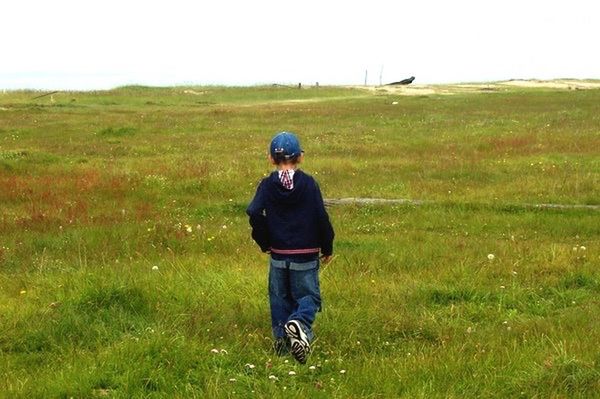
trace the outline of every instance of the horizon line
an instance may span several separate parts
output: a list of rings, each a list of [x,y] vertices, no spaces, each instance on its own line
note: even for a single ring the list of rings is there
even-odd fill
[[[259,82],[248,84],[206,83],[208,84],[196,83],[177,83],[164,85],[160,84],[130,83],[112,86],[108,88],[77,88],[73,89],[56,87],[50,88],[40,88],[26,87],[16,88],[0,87],[3,94],[10,92],[28,92],[26,91],[39,92],[51,91],[58,92],[84,92],[107,91],[137,87],[137,88],[160,89],[194,87],[203,87],[207,88],[211,87],[228,88],[248,88],[269,86],[273,87],[277,86],[291,88],[332,88],[334,87],[347,88],[398,86],[393,84],[394,82],[379,84],[321,84],[318,82],[307,84],[303,82],[294,83],[290,82],[284,83],[261,83]],[[430,83],[413,83],[403,86],[407,87],[424,86],[472,85],[499,84],[499,83],[520,81],[527,82],[548,82],[567,81],[590,82],[599,82],[600,78],[580,78],[566,77],[545,79],[532,77],[528,78],[518,78],[487,80],[442,82]]]

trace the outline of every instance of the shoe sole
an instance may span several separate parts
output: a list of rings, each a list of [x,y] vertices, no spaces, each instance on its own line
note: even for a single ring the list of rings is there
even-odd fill
[[[291,352],[295,359],[299,362],[303,364],[306,362],[306,357],[310,350],[310,345],[308,339],[306,335],[302,330],[298,322],[294,321],[290,321],[285,324],[284,329],[287,335],[290,340],[291,346]]]

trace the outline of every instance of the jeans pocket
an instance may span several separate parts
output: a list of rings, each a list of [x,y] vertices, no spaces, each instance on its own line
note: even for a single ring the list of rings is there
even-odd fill
[[[290,262],[290,270],[299,271],[306,271],[310,270],[315,269],[319,266],[319,262],[318,260],[314,260],[312,261],[304,262],[300,263],[294,262]]]
[[[270,266],[275,268],[282,269],[286,269],[286,261],[282,260],[278,260],[270,258]]]

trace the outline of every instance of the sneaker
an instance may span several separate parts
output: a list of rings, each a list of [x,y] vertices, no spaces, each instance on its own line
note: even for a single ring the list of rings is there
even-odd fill
[[[273,349],[275,353],[279,356],[283,356],[288,354],[289,352],[290,354],[290,341],[288,337],[287,336],[285,337],[280,337],[276,338],[273,344]]]
[[[288,338],[289,338],[291,347],[291,352],[295,359],[303,365],[306,361],[307,356],[310,351],[310,344],[307,336],[302,327],[300,322],[296,320],[290,320],[285,324],[284,328]]]

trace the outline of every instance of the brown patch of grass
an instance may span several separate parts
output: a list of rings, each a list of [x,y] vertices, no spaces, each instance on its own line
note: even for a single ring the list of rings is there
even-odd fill
[[[24,175],[0,176],[0,201],[11,202],[21,216],[8,221],[21,228],[38,231],[44,231],[60,225],[64,226],[75,223],[108,223],[113,224],[117,221],[123,219],[122,215],[115,216],[109,215],[102,215],[107,209],[92,204],[99,197],[110,198],[111,202],[123,202],[130,191],[132,182],[125,177],[94,169],[70,171],[61,171],[37,175]],[[154,214],[153,206],[149,204],[136,204],[135,219],[140,220],[146,220]],[[112,206],[108,211],[115,213]]]
[[[156,215],[155,207],[152,204],[145,202],[135,204],[135,208],[134,213],[136,221],[142,221],[149,220],[155,217]]]
[[[75,189],[79,192],[85,192],[94,191],[98,189],[100,184],[101,179],[101,175],[97,170],[93,169],[88,169],[83,171],[80,175],[76,175],[72,180]],[[66,182],[71,182],[67,177]]]
[[[180,164],[177,168],[173,170],[173,174],[176,178],[181,179],[200,179],[205,178],[209,175],[210,169],[208,162],[198,162],[188,161]]]
[[[517,155],[524,156],[538,154],[546,154],[550,152],[562,153],[567,152],[581,154],[595,154],[597,147],[600,143],[596,137],[587,135],[583,136],[568,134],[561,132],[545,132],[541,133],[531,133],[524,135],[513,136],[493,137],[486,140],[486,142],[495,154]]]
[[[538,140],[537,136],[532,134],[525,136],[495,137],[493,137],[486,140],[496,153],[510,154],[529,155],[535,153],[541,152],[541,148],[534,146],[537,144]]]

